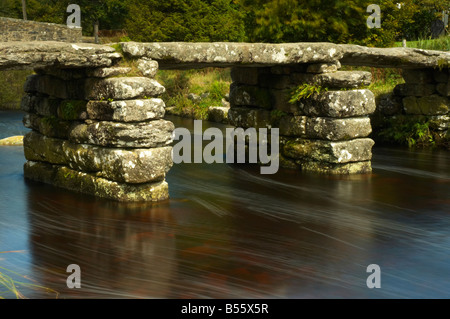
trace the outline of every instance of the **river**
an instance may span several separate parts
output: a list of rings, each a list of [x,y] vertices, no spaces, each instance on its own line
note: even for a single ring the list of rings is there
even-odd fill
[[[25,161],[22,146],[1,146],[0,151],[0,265],[0,272],[17,281],[35,284],[41,287],[18,286],[21,293],[28,298],[358,298],[450,298],[450,152],[444,150],[414,151],[398,147],[374,147],[373,174],[347,177],[315,175],[284,169],[273,175],[260,175],[258,166],[219,164],[176,164],[167,175],[171,200],[153,204],[123,204],[72,192],[24,179],[22,167]],[[22,113],[0,111],[0,138],[27,132],[21,123]],[[81,289],[68,289],[66,267],[75,263],[81,268]],[[368,276],[367,267],[373,263],[380,267],[381,288],[368,289],[366,282]],[[193,121],[171,117],[175,125],[193,129]],[[0,297],[13,298],[14,294],[4,291],[0,284]],[[225,125],[210,124],[223,130]]]

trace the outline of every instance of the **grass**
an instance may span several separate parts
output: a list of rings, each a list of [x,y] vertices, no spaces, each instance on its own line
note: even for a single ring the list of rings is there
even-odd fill
[[[47,293],[54,294],[56,299],[59,294],[55,290],[41,286],[31,282],[32,280],[18,273],[0,266],[0,299],[6,299],[3,296],[12,294],[14,296],[18,299],[24,299],[28,298],[21,292],[24,290],[33,290],[44,291]],[[11,253],[22,252],[20,251],[9,251],[5,252],[0,252],[1,253]],[[17,277],[24,279],[24,281],[20,280],[16,280]]]
[[[156,79],[167,89],[162,98],[165,102],[167,107],[173,107],[173,112],[178,115],[193,118],[206,120],[208,116],[208,110],[210,106],[221,106],[221,101],[229,91],[229,88],[231,83],[230,70],[226,69],[207,68],[200,70],[192,70],[184,71],[178,70],[174,71],[170,70],[159,70],[157,74]],[[202,93],[209,93],[209,95],[197,103],[187,98],[190,92],[200,96]]]
[[[292,103],[294,104],[299,101],[310,97],[315,94],[318,94],[329,89],[325,88],[320,87],[322,86],[311,85],[305,83],[297,87],[293,90],[291,94],[291,98],[288,103]]]
[[[442,136],[430,128],[430,119],[425,116],[417,116],[399,115],[394,118],[384,118],[381,127],[374,131],[373,138],[378,142],[389,144],[406,145],[410,148],[432,148],[437,147],[450,148],[450,140],[447,138]]]
[[[427,50],[431,50],[450,51],[450,37],[448,34],[447,36],[443,36],[437,39],[422,39],[415,41],[407,41],[407,47],[414,48],[424,49]],[[397,47],[402,47],[402,42],[396,42],[395,45]]]

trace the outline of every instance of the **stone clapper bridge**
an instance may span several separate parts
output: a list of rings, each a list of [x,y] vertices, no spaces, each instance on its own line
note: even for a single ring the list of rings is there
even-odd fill
[[[34,69],[35,73],[27,79],[22,105],[25,126],[33,130],[24,137],[24,150],[27,161],[24,167],[25,177],[72,190],[120,201],[155,201],[167,199],[169,194],[165,176],[172,165],[171,147],[174,124],[164,119],[165,105],[159,97],[166,89],[154,79],[157,69],[184,69],[210,67],[231,67],[230,108],[228,115],[230,123],[236,127],[249,128],[279,127],[280,137],[280,166],[301,169],[305,171],[330,174],[355,174],[371,172],[371,163],[373,140],[368,137],[372,130],[369,117],[376,109],[374,94],[366,88],[371,82],[371,73],[360,71],[339,71],[341,64],[347,65],[402,68],[405,82],[394,89],[394,94],[385,104],[382,111],[385,116],[427,116],[434,119],[440,134],[449,136],[450,83],[449,79],[450,53],[404,48],[391,48],[385,49],[327,43],[256,44],[244,43],[120,43],[121,53],[109,46],[89,44],[46,42],[0,42],[0,70],[21,69]],[[329,89],[294,103],[289,103],[291,89],[304,83]],[[124,54],[129,59],[135,59],[143,77],[127,77],[130,68],[117,67]]]

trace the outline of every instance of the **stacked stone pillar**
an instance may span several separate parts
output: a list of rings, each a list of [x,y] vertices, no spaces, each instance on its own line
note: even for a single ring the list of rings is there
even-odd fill
[[[24,125],[33,130],[24,137],[24,150],[27,161],[24,168],[25,177],[71,190],[120,201],[155,201],[168,199],[168,186],[164,177],[172,165],[171,150],[173,123],[163,120],[165,103],[158,97],[166,90],[153,78],[158,67],[157,61],[143,60],[138,62],[140,67],[144,68],[146,77],[126,77],[130,69],[121,67],[61,69],[54,67],[40,68],[35,70],[37,74],[30,76],[25,85],[26,96],[22,99],[22,109],[27,112],[24,118]]]
[[[231,124],[237,127],[250,128],[278,127],[280,135],[280,166],[299,169],[308,172],[331,174],[371,173],[371,163],[373,140],[367,137],[372,132],[369,115],[375,111],[375,98],[371,91],[363,88],[371,83],[371,72],[353,71],[339,71],[340,65],[338,61],[331,63],[300,64],[289,66],[259,67],[233,67],[232,72],[232,84],[230,90],[230,104],[229,119]],[[302,98],[292,104],[290,100],[294,89],[304,84],[317,88],[318,92]]]

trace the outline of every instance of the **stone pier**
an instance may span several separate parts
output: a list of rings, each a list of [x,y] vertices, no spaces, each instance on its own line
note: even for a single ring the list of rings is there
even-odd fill
[[[336,63],[303,64],[292,67],[275,67],[259,68],[237,67],[232,69],[232,83],[230,93],[230,104],[229,119],[231,124],[237,127],[249,128],[274,127],[279,128],[280,138],[280,163],[282,167],[301,169],[308,172],[335,174],[367,173],[371,171],[372,147],[375,143],[367,137],[371,132],[370,114],[375,111],[375,101],[373,93],[363,87],[370,84],[371,76],[370,72],[354,72],[338,71],[340,64]],[[304,96],[295,101],[290,101],[295,91],[299,87],[307,92],[308,88],[319,91]]]
[[[24,125],[33,130],[24,137],[24,151],[27,161],[24,167],[24,174],[26,178],[51,184],[71,190],[120,201],[157,201],[169,198],[168,187],[165,176],[172,165],[171,150],[173,123],[163,120],[165,104],[158,96],[165,92],[165,88],[153,79],[157,69],[157,62],[146,60],[140,67],[145,77],[126,77],[131,68],[117,67],[113,65],[119,60],[113,55],[109,61],[100,63],[108,66],[90,67],[39,66],[34,69],[36,74],[29,76],[24,87],[26,94],[23,98],[21,107],[25,112]],[[86,46],[84,50],[76,48],[81,56],[91,53]]]

